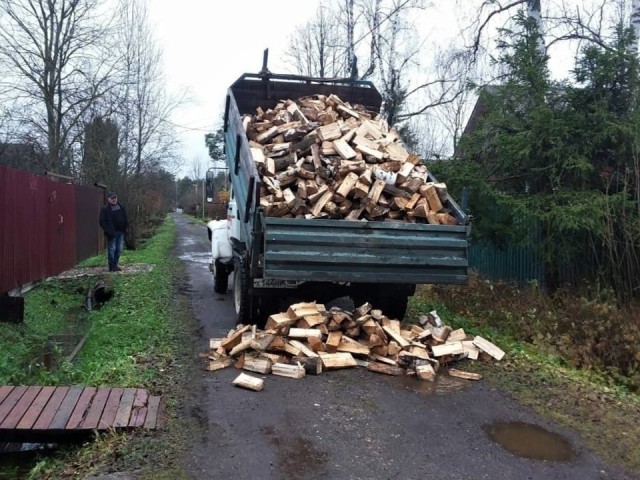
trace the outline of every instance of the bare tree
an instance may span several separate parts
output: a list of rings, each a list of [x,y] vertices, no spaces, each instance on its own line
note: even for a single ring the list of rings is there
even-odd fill
[[[82,133],[83,117],[96,99],[112,87],[110,80],[114,59],[107,60],[101,47],[109,25],[99,15],[99,0],[0,0],[0,55],[3,65],[11,69],[5,74],[5,83],[14,96],[20,100],[20,108],[29,115],[23,116],[23,124],[29,135],[40,143],[43,150],[47,152],[46,168],[71,173],[73,169],[74,144]]]
[[[286,55],[290,63],[298,74],[321,78],[340,77],[345,77],[348,69],[341,50],[338,34],[338,23],[333,12],[324,5],[319,5],[314,18],[301,27],[297,27],[289,40],[289,46]]]
[[[119,79],[120,90],[115,109],[119,118],[122,161],[122,170],[125,175],[132,174],[138,176],[146,169],[156,170],[171,159],[176,157],[177,138],[170,117],[172,113],[181,103],[181,99],[172,97],[166,93],[162,68],[162,59],[161,52],[157,46],[149,27],[145,3],[140,0],[120,0],[120,24],[118,42],[123,50],[120,66]]]
[[[638,50],[638,43],[640,39],[640,0],[632,0],[632,9],[630,17],[631,26],[634,32],[635,36],[635,40],[636,54]]]
[[[189,177],[194,181],[198,180],[202,180],[204,177],[205,163],[199,156],[195,156],[197,157],[192,158],[191,162],[190,171]]]

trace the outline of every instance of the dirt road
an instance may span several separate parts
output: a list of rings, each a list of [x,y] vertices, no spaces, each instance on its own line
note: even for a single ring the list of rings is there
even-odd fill
[[[605,464],[583,446],[574,432],[561,429],[517,404],[506,394],[483,381],[472,383],[441,375],[435,384],[407,378],[389,377],[358,369],[327,372],[319,376],[308,376],[300,380],[267,376],[263,392],[253,392],[233,387],[231,382],[239,372],[232,367],[216,372],[201,372],[193,380],[194,395],[187,409],[196,419],[195,448],[184,460],[186,470],[199,479],[512,479],[626,479],[635,478]],[[192,311],[200,325],[200,333],[193,354],[208,349],[208,338],[224,336],[235,324],[232,293],[214,294],[211,274],[208,269],[209,246],[205,227],[176,213],[178,237],[176,252],[186,264],[186,283]],[[515,454],[495,442],[504,425],[508,431],[505,443]]]

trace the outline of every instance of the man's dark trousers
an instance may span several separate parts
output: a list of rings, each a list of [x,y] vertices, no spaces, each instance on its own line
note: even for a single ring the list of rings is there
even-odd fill
[[[119,261],[120,255],[123,249],[124,241],[124,232],[116,231],[116,235],[112,237],[108,237],[107,249],[109,270],[112,271],[117,267]]]

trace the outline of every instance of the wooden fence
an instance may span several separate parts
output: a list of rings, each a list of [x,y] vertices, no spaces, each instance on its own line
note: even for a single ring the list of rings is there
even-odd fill
[[[101,189],[57,182],[45,177],[0,165],[0,293],[8,292],[31,282],[40,280],[60,273],[71,268],[81,261],[97,254],[104,249],[104,239],[98,223],[100,209],[104,202],[104,194]]]

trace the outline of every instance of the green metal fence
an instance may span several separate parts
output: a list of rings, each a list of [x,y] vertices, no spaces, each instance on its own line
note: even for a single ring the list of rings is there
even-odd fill
[[[515,246],[511,245],[501,248],[489,241],[481,240],[471,240],[469,247],[469,267],[474,269],[483,275],[492,279],[513,282],[523,285],[533,280],[543,283],[544,275],[543,263],[539,255],[532,246]]]

